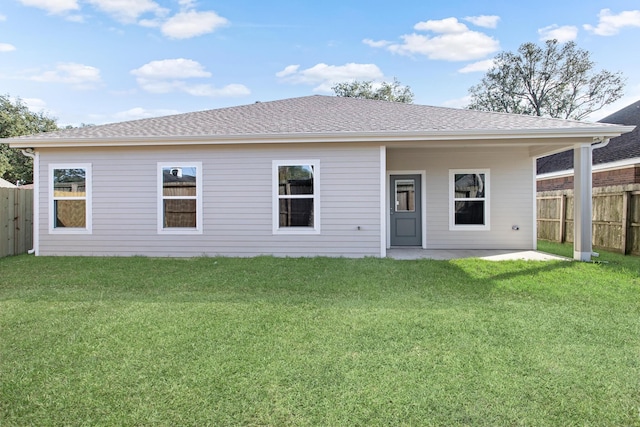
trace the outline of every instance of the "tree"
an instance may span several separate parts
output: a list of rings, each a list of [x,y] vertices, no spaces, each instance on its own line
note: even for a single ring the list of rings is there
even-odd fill
[[[414,95],[409,86],[403,86],[395,77],[393,83],[384,82],[378,87],[371,81],[355,81],[339,83],[333,86],[332,89],[337,96],[342,97],[362,98],[405,103],[413,103]]]
[[[49,118],[43,113],[32,113],[20,98],[13,101],[8,95],[0,95],[0,138],[6,138],[56,130],[58,129],[55,119]],[[33,180],[33,164],[32,159],[23,155],[20,150],[11,148],[6,144],[0,143],[0,177],[10,182],[15,182],[19,181],[30,184]]]
[[[558,118],[579,120],[617,100],[623,96],[624,80],[622,73],[614,73],[604,70],[598,72],[594,70],[594,63],[590,58],[590,53],[577,47],[573,41],[560,45],[557,40],[548,40],[543,48],[532,43],[525,43],[520,46],[517,53],[509,52],[501,52],[494,59],[494,66],[488,71],[479,84],[468,89],[472,100],[467,108],[471,109],[543,116]]]

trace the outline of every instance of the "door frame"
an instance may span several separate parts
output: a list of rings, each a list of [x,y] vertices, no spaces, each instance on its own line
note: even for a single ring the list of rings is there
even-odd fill
[[[427,217],[426,212],[426,170],[387,170],[386,175],[384,204],[386,213],[386,249],[391,249],[391,222],[390,207],[391,192],[390,179],[391,175],[420,175],[421,189],[420,199],[422,232],[421,240],[422,242],[421,247],[427,250],[427,234],[426,221]]]

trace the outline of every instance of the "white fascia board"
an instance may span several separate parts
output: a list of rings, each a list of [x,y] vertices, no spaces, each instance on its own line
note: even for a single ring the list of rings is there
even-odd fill
[[[166,136],[79,138],[47,138],[42,136],[14,138],[7,141],[12,148],[79,147],[156,146],[181,145],[219,145],[264,144],[314,143],[347,142],[387,142],[428,141],[485,140],[492,141],[509,139],[514,140],[542,139],[538,144],[543,144],[545,139],[582,138],[612,138],[633,130],[633,126],[611,126],[552,129],[477,130],[388,132],[346,132],[312,133],[230,135]],[[531,141],[526,141],[529,146]]]

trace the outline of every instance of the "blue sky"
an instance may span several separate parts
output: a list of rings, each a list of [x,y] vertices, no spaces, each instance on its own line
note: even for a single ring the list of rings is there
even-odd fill
[[[60,125],[98,124],[316,94],[332,94],[330,87],[337,82],[349,80],[392,81],[393,77],[412,88],[416,103],[440,106],[463,107],[468,88],[479,82],[492,57],[500,51],[515,51],[523,42],[543,43],[546,37],[573,41],[591,53],[597,68],[623,72],[627,79],[625,98],[588,118],[593,121],[640,99],[640,0],[540,0],[535,2],[467,0],[431,1],[270,0],[2,0],[0,7],[0,93],[22,98],[31,108],[57,118]]]

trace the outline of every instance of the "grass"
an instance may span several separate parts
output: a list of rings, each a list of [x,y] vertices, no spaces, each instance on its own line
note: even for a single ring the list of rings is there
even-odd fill
[[[599,263],[458,260],[454,261],[359,259],[196,258],[187,260],[139,258],[57,258],[21,256],[0,259],[0,425],[186,425],[361,426],[384,425],[537,425],[640,425],[640,259],[603,253]],[[541,243],[541,250],[562,254],[564,246]]]

